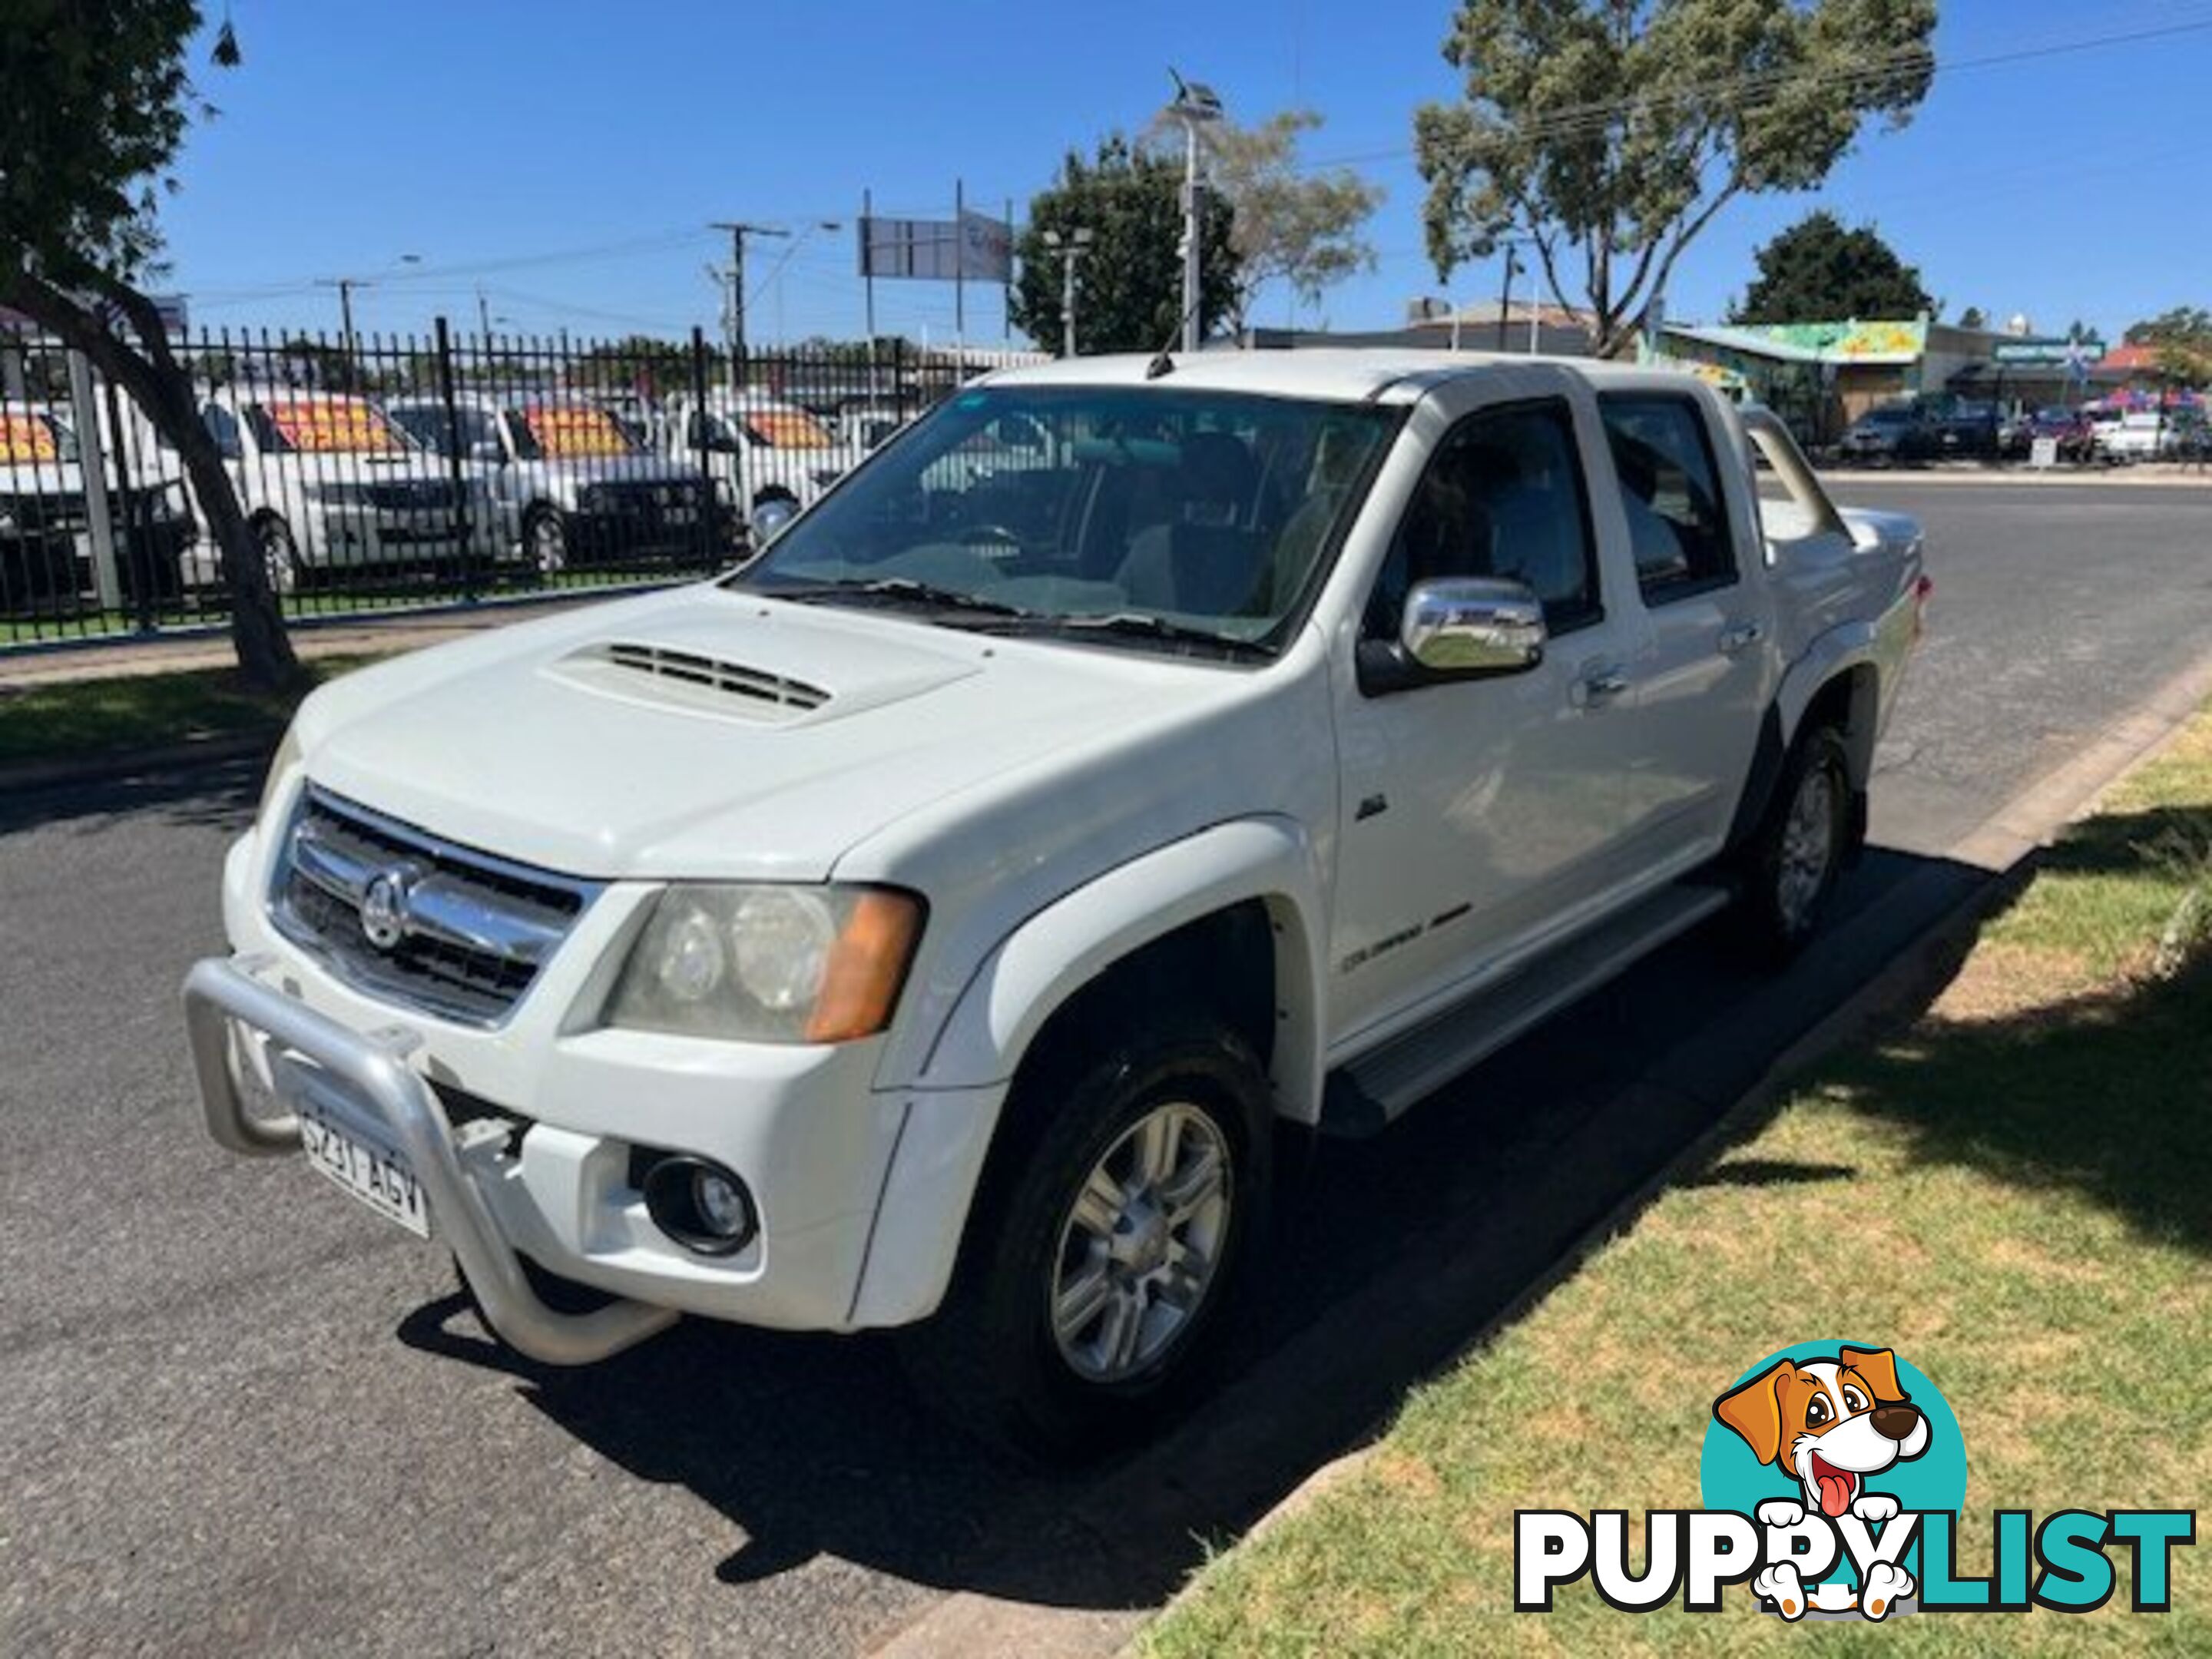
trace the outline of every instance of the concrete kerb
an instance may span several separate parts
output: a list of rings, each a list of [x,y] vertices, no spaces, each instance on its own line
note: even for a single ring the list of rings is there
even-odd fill
[[[1874,482],[1909,486],[1921,485],[2045,488],[2063,487],[2135,489],[2212,489],[2212,471],[2198,465],[2154,465],[2037,471],[2027,468],[1945,467],[1818,467],[1815,473],[1825,488],[1852,487]]]

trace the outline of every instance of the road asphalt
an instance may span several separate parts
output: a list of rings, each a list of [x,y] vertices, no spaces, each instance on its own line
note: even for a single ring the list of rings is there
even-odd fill
[[[1585,1230],[1725,1110],[1794,1040],[1987,877],[1945,856],[1966,831],[2130,712],[2212,643],[2212,492],[1920,484],[1876,477],[1841,487],[1845,500],[1920,513],[1930,531],[1934,626],[1879,758],[1874,852],[1850,878],[1832,934],[1780,979],[1750,975],[1711,930],[1694,934],[1455,1084],[1377,1139],[1288,1146],[1273,1271],[1224,1392],[1158,1446],[1081,1475],[1012,1472],[980,1455],[908,1395],[886,1340],[799,1338],[691,1324],[595,1370],[567,1374],[511,1364],[482,1341],[440,1255],[331,1193],[289,1159],[247,1165],[221,1155],[196,1125],[173,993],[189,961],[219,947],[216,866],[258,789],[246,763],[0,799],[0,1653],[851,1653],[893,1643],[957,1591],[1067,1610],[1074,1627],[1109,1644],[1200,1560],[1364,1432],[1401,1391],[1544,1279]]]

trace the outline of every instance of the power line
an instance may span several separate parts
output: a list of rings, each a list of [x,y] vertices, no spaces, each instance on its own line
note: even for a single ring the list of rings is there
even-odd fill
[[[1917,46],[1881,55],[1837,73],[1790,68],[1723,77],[1625,98],[1557,106],[1504,127],[1525,137],[1562,138],[1599,136],[1623,118],[1680,102],[1729,101],[1731,94],[1747,94],[1731,106],[1745,111],[1770,106],[1785,92],[1875,84],[1926,64],[1931,76],[2000,66],[2212,30],[2212,16],[2174,23],[1950,59],[1937,58]],[[1297,162],[1300,172],[1409,158],[1417,153],[1413,146],[1401,146]]]

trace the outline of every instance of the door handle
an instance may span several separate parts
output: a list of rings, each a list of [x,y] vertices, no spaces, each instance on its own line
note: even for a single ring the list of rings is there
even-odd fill
[[[1718,650],[1723,655],[1735,656],[1761,640],[1765,634],[1764,625],[1755,621],[1746,621],[1723,629],[1718,640]]]
[[[1604,707],[1626,693],[1631,683],[1625,671],[1617,666],[1607,665],[1591,668],[1575,684],[1572,700],[1576,706],[1588,709]]]

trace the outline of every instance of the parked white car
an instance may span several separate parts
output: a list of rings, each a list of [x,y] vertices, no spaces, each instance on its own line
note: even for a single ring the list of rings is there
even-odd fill
[[[492,1331],[541,1362],[591,1362],[690,1316],[811,1331],[910,1327],[914,1364],[969,1425],[1031,1447],[1079,1446],[1158,1423],[1249,1291],[1266,1229],[1274,1121],[1370,1130],[1651,949],[1733,903],[1747,934],[1773,956],[1804,945],[1863,834],[1875,750],[1923,620],[1922,535],[1904,516],[1837,510],[1779,423],[1682,376],[1591,362],[1322,351],[1068,361],[968,387],[867,462],[736,577],[504,629],[368,668],[321,688],[303,706],[222,878],[231,957],[198,964],[185,994],[207,1124],[234,1151],[295,1153],[387,1218],[453,1249]],[[939,464],[1013,416],[1042,430],[1054,464],[991,476]],[[1754,448],[1787,500],[1760,502]]]
[[[441,456],[459,453],[465,474],[486,486],[497,503],[501,544],[516,545],[541,574],[552,574],[575,564],[695,556],[703,564],[730,545],[735,524],[725,488],[692,465],[655,455],[606,408],[580,398],[541,394],[506,399],[468,394],[456,398],[451,422],[442,398],[394,398],[384,404],[385,413],[420,447]]]
[[[450,464],[418,448],[367,398],[314,390],[250,387],[222,391],[203,401],[202,418],[223,455],[276,592],[288,592],[306,577],[349,570],[392,568],[466,557],[495,558],[503,550],[496,503],[483,480],[454,479]]]
[[[97,592],[90,504],[79,438],[68,412],[38,402],[0,401],[0,615],[72,607]],[[118,596],[125,608],[173,599],[181,592],[184,561],[195,539],[196,527],[175,459],[129,432],[120,455],[102,417],[102,473],[114,552]]]
[[[817,416],[799,404],[751,392],[732,395],[726,387],[710,390],[703,404],[686,392],[665,400],[660,426],[662,453],[674,463],[694,469],[702,466],[740,512],[756,546],[771,538],[848,470],[858,458],[851,447]]]
[[[2109,420],[2093,417],[2095,445],[2100,455],[2114,462],[2131,462],[2166,459],[2179,452],[2185,428],[2173,414],[2154,410],[2129,412]]]

